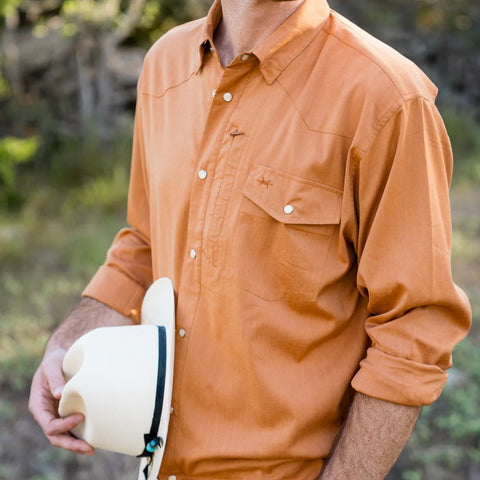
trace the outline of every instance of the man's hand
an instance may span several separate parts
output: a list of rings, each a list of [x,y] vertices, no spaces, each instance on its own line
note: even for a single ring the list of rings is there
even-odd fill
[[[357,392],[353,402],[345,424],[335,441],[333,450],[318,480],[383,480],[391,469],[404,447],[414,427],[421,408],[399,405],[373,398]]]
[[[75,414],[64,418],[58,418],[58,403],[65,383],[62,372],[62,365],[63,359],[66,353],[65,349],[57,349],[46,354],[41,364],[33,378],[29,403],[29,407],[35,419],[39,424],[52,445],[66,449],[81,454],[94,455],[94,449],[85,442],[72,436],[69,431],[79,424],[83,419],[83,415],[79,414]]]
[[[48,341],[43,359],[32,380],[29,403],[29,408],[35,419],[39,424],[52,445],[81,454],[94,455],[94,448],[82,440],[76,438],[69,432],[84,419],[82,413],[74,414],[64,418],[59,418],[58,411],[59,400],[65,383],[62,370],[63,359],[68,349],[75,340],[92,329],[103,326],[110,326],[131,325],[132,321],[105,305],[91,298],[85,297],[67,319],[61,324]]]

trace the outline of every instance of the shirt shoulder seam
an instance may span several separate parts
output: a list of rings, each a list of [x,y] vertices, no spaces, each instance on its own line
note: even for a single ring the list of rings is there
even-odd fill
[[[304,124],[309,130],[314,132],[323,134],[337,136],[343,138],[347,140],[353,140],[353,137],[352,137],[335,132],[324,131],[322,130],[316,129],[310,126],[304,117],[291,96],[287,90],[282,84],[277,77],[276,81],[285,93]]]
[[[139,90],[139,91],[142,95],[157,98],[162,98],[169,91],[179,87],[184,84],[188,82],[196,72],[195,73],[195,70],[188,75],[188,77],[181,81],[173,85],[169,86],[162,92],[157,94],[144,91],[143,89]]]
[[[356,168],[364,156],[365,156],[372,146],[375,140],[380,134],[385,127],[398,112],[408,104],[415,101],[421,100],[431,104],[431,100],[422,95],[411,94],[411,95],[399,104],[394,105],[393,107],[386,111],[384,115],[378,120],[364,148],[355,147],[358,154],[354,157],[355,162],[354,167]]]
[[[384,69],[382,65],[371,56],[366,53],[353,45],[347,42],[336,34],[330,31],[325,27],[323,29],[327,35],[334,37],[338,41],[348,47],[357,52],[361,55],[366,58],[379,68],[389,80],[398,92],[401,97],[406,101],[408,101],[410,97],[418,95],[415,93],[403,93],[397,84],[388,72]],[[351,27],[339,17],[338,20],[346,28],[353,31]]]

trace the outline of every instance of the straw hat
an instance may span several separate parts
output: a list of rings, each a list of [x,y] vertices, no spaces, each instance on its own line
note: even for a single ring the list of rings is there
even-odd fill
[[[59,405],[59,414],[63,417],[80,411],[86,418],[71,432],[94,447],[141,457],[139,479],[149,480],[157,477],[164,451],[170,414],[173,374],[175,321],[174,316],[174,296],[172,282],[167,278],[162,278],[153,283],[146,293],[142,307],[141,321],[142,325],[98,328],[79,338],[71,347],[64,358],[63,369],[66,382]]]

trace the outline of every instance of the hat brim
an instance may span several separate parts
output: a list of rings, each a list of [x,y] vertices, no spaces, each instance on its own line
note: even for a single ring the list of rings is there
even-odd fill
[[[173,284],[169,278],[160,278],[153,283],[147,291],[143,301],[141,313],[141,324],[148,325],[155,325],[164,327],[166,335],[166,352],[165,385],[161,410],[161,416],[157,436],[161,438],[162,442],[155,450],[151,459],[147,458],[141,458],[138,480],[153,480],[157,478],[160,468],[164,453],[167,437],[170,414],[173,384],[174,349],[175,345],[175,302]]]

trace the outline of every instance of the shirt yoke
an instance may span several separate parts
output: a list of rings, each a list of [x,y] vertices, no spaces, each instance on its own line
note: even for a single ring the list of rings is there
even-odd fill
[[[395,89],[405,103],[413,98],[422,97],[433,103],[439,90],[422,71],[410,60],[388,45],[371,35],[336,12],[332,12],[332,21],[323,28],[332,40],[333,37],[338,43],[338,59],[342,58],[352,64],[352,57],[362,64],[362,69],[374,83],[385,85],[391,99]],[[348,65],[344,65],[348,72]],[[371,89],[372,84],[367,87]]]
[[[161,97],[169,90],[176,87],[189,80],[196,71],[200,64],[199,47],[197,41],[200,37],[205,18],[201,18],[178,26],[173,28],[156,41],[148,51],[145,57],[142,72],[142,80],[139,86],[139,92],[153,96]]]
[[[310,130],[333,134],[340,138],[351,139],[351,149],[360,155],[367,150],[373,139],[389,119],[401,108],[416,99],[421,99],[433,105],[436,97],[437,88],[415,64],[392,48],[378,40],[337,13],[332,11],[329,20],[323,27],[321,34],[282,73],[277,80],[288,96],[306,125]]]

